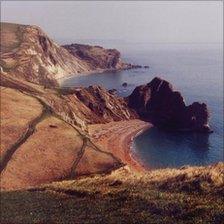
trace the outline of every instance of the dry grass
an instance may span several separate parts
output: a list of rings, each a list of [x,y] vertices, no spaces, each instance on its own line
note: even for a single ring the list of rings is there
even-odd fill
[[[218,173],[221,177],[224,164],[220,164],[205,168],[192,168],[180,170],[166,170],[154,171],[147,174],[139,174],[131,173],[128,168],[122,168],[113,172],[108,175],[97,175],[72,181],[57,182],[27,191],[7,192],[2,192],[2,223],[162,223],[166,223],[171,224],[176,223],[191,224],[189,223],[214,224],[222,224],[224,216],[223,193],[216,191],[224,188],[216,177]],[[199,183],[210,182],[207,180],[214,179],[213,185],[210,185],[209,191],[205,190],[199,191],[195,190],[187,191],[179,188],[179,173],[189,173],[189,178],[185,178],[191,181],[200,179]],[[161,184],[169,180],[173,178],[171,188],[161,188]],[[198,176],[193,175],[194,170]]]
[[[14,154],[12,158],[7,165],[1,176],[1,189],[16,189],[25,188],[29,186],[34,186],[41,183],[49,182],[54,180],[66,178],[70,175],[73,161],[77,159],[78,153],[82,145],[82,137],[71,127],[64,122],[54,117],[48,117],[37,125],[35,133],[27,139],[27,140]]]
[[[36,117],[41,114],[42,110],[42,105],[35,99],[31,97],[27,96],[16,90],[8,88],[1,87],[1,155],[18,139],[27,128],[29,123]]]
[[[77,176],[94,174],[98,173],[102,173],[107,172],[121,165],[119,161],[112,155],[114,154],[107,154],[106,152],[100,151],[96,148],[91,145],[87,145],[85,149],[85,151],[80,161],[77,165],[75,171],[75,175]]]
[[[112,172],[108,175],[96,175],[93,177],[80,178],[78,181],[68,182],[70,181],[56,182],[48,186],[58,187],[62,186],[64,188],[71,186],[83,186],[83,189],[93,191],[97,189],[103,193],[107,192],[107,188],[103,188],[109,183],[117,181],[118,182],[122,182],[122,185],[130,185],[141,188],[146,188],[149,186],[154,186],[162,191],[194,193],[198,192],[199,193],[205,194],[209,193],[213,194],[220,193],[220,195],[224,196],[224,163],[221,162],[216,164],[208,166],[196,167],[185,167],[178,169],[173,168],[161,169],[151,171],[134,173],[128,166],[123,167]]]
[[[19,189],[53,181],[68,178],[72,176],[106,172],[117,167],[121,163],[110,153],[106,153],[95,147],[89,140],[86,132],[82,130],[75,125],[75,121],[83,120],[86,115],[85,110],[80,119],[76,111],[81,109],[81,103],[75,97],[71,103],[71,108],[68,104],[68,100],[61,96],[56,95],[54,90],[48,89],[44,89],[34,84],[12,78],[7,75],[3,75],[1,81],[2,85],[11,87],[2,87],[2,114],[1,119],[2,143],[2,149],[7,152],[1,158],[1,166],[4,169],[1,176],[1,188],[5,190]],[[30,123],[32,123],[32,131],[27,135],[27,129],[30,130]],[[88,141],[88,144],[83,148],[84,141]],[[74,123],[71,125],[72,116],[74,119]],[[33,117],[36,121],[34,126]],[[24,138],[24,142],[19,140]],[[6,150],[11,145],[10,150]],[[38,111],[37,105],[40,107]],[[17,88],[15,90],[10,88]],[[75,108],[76,110],[70,110]]]

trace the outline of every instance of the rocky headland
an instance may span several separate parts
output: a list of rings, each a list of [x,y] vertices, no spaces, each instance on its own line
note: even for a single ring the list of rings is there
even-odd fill
[[[88,65],[92,71],[101,71],[116,70],[127,69],[136,68],[139,66],[126,63],[121,60],[121,54],[118,50],[114,49],[106,49],[100,46],[95,46],[80,44],[71,44],[69,45],[63,45],[63,47],[69,51],[74,57],[78,58],[84,62],[88,64]]]
[[[203,132],[208,133],[212,132],[209,126],[209,112],[206,104],[204,103],[195,102],[188,106],[186,105],[183,97],[180,92],[176,91],[170,83],[160,78],[157,77],[147,84],[136,87],[132,93],[127,99],[129,107],[135,110],[142,119],[150,122],[155,126],[169,130],[178,131],[186,131]]]
[[[159,78],[153,79],[149,84],[137,87],[128,98],[122,98],[100,86],[95,86],[64,89],[57,87],[57,79],[72,74],[89,71],[96,67],[102,69],[114,67],[120,69],[122,62],[116,58],[120,57],[116,50],[110,51],[110,58],[106,56],[109,51],[99,47],[79,46],[73,46],[71,53],[51,40],[37,27],[12,24],[2,24],[1,34],[2,38],[1,47],[1,153],[0,161],[1,181],[1,223],[84,223],[86,219],[86,208],[92,223],[121,223],[127,221],[132,224],[136,218],[143,224],[146,219],[148,223],[185,223],[199,223],[204,217],[212,223],[219,223],[223,216],[224,209],[222,203],[224,184],[224,164],[220,163],[205,167],[183,167],[179,169],[164,169],[152,171],[148,171],[134,160],[130,152],[130,145],[133,138],[138,132],[154,125],[180,131],[208,131],[208,110],[206,104],[194,103],[187,107],[180,93],[173,90],[172,86],[166,81]],[[181,222],[189,215],[188,222]],[[52,218],[49,222],[49,213]]]

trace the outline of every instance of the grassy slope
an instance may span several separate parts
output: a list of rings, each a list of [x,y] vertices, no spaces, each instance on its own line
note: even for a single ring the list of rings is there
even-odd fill
[[[20,137],[27,127],[30,122],[36,117],[41,114],[42,110],[41,104],[35,99],[31,97],[27,96],[16,90],[8,88],[0,87],[1,95],[1,138],[2,136],[1,143],[1,155],[8,148]]]
[[[68,119],[69,115],[76,112],[76,110],[71,111],[66,99],[53,90],[49,89],[44,89],[37,85],[31,84],[30,83],[12,78],[5,74],[1,76],[1,91],[3,99],[1,103],[1,137],[3,137],[3,141],[1,141],[1,151],[3,152],[0,158],[1,178],[1,190],[12,190],[21,189],[40,184],[72,177],[79,175],[86,175],[92,173],[102,173],[120,166],[120,161],[110,153],[102,151],[92,143],[85,132],[75,125],[78,116]],[[79,105],[82,103],[75,99],[70,103],[77,109],[81,110]],[[82,117],[78,119],[83,121]]]
[[[224,196],[223,186],[217,183],[221,180],[215,176],[223,169],[223,163],[216,166],[218,167],[198,168],[188,168],[178,171],[169,169],[160,171],[154,171],[148,174],[133,174],[125,168],[115,171],[110,174],[84,178],[74,181],[69,181],[57,182],[34,189],[23,191],[2,193],[2,223],[171,223],[203,223],[201,224],[212,223],[221,224],[224,217],[223,195]],[[171,186],[166,185],[170,177],[174,178]],[[180,182],[181,177],[183,180],[183,173],[188,175],[185,180]],[[201,181],[196,184],[197,180]]]

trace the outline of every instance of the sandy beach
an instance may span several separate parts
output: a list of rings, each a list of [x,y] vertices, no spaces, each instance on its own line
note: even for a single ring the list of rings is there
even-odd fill
[[[136,171],[142,171],[146,169],[137,157],[137,156],[132,154],[131,148],[132,142],[134,137],[143,131],[153,126],[151,124],[138,119],[134,119],[127,121],[112,122],[105,124],[97,124],[89,126],[89,131],[91,138],[93,142],[104,150],[111,152],[117,157],[122,160],[122,162],[126,164],[132,169]]]

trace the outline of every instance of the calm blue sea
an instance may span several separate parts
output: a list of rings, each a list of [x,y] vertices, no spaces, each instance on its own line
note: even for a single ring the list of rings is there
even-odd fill
[[[110,43],[104,44],[104,47],[118,48],[122,53],[123,59],[134,64],[149,65],[150,69],[138,69],[85,76],[75,77],[65,80],[63,86],[87,86],[95,84],[103,85],[108,89],[114,88],[118,90],[118,94],[122,96],[128,96],[137,85],[148,83],[156,76],[161,77],[172,83],[176,90],[180,90],[188,105],[195,101],[201,101],[207,104],[211,113],[211,119],[210,123],[214,133],[210,134],[174,133],[169,133],[153,128],[136,137],[133,144],[133,150],[140,158],[145,165],[151,168],[174,167],[179,167],[185,165],[204,165],[224,160],[223,157],[223,57],[223,44],[143,44],[139,43],[133,44],[124,43],[121,44],[117,43],[114,44]],[[128,88],[121,87],[124,82],[128,82]]]

